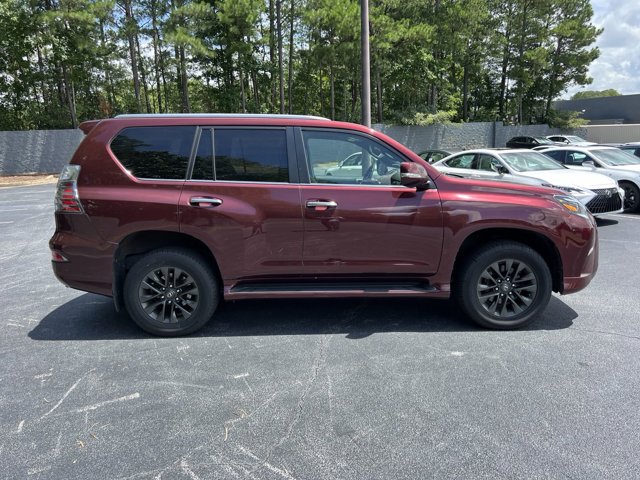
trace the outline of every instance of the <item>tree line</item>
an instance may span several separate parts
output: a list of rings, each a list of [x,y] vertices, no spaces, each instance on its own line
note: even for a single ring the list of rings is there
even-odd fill
[[[122,113],[211,112],[291,113],[319,115],[346,121],[360,121],[360,8],[358,0],[0,0],[0,130],[75,128],[82,120],[108,117]],[[589,0],[370,0],[370,36],[373,122],[424,124],[446,121],[505,121],[521,123],[546,122],[552,115],[552,101],[570,86],[589,84],[588,68],[599,52],[593,45],[601,31],[592,24],[593,11]]]

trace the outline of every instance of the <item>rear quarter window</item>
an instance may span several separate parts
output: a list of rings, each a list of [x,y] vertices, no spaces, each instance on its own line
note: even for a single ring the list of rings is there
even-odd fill
[[[136,177],[143,179],[172,179],[181,180],[185,178],[194,136],[196,130],[196,126],[152,126],[150,127],[129,127],[122,130],[113,140],[110,146],[111,150],[120,163]]]

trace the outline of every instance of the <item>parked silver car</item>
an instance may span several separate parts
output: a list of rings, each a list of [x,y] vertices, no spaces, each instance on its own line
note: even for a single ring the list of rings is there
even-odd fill
[[[540,152],[575,170],[596,172],[616,180],[625,191],[624,210],[628,212],[640,212],[640,158],[616,147],[600,146],[583,147],[575,146],[568,146],[564,147],[550,147]]]
[[[549,157],[536,151],[521,149],[478,149],[456,153],[432,165],[436,168],[445,173],[472,178],[480,178],[546,186],[566,191],[578,199],[595,215],[622,211],[624,192],[612,178],[593,172],[579,172],[573,171]]]

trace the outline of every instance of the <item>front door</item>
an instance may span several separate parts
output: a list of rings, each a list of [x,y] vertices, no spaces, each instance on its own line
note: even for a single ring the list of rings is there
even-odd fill
[[[384,277],[431,274],[437,271],[442,248],[442,218],[439,194],[435,188],[421,191],[399,185],[399,163],[409,160],[375,138],[359,133],[325,129],[303,129],[297,133],[302,152],[298,152],[300,161],[306,163],[310,182],[301,186],[301,197],[304,214],[304,238],[303,261],[306,274],[324,276],[356,276],[363,275]],[[362,159],[360,169],[347,178],[327,175],[346,158],[359,155]]]

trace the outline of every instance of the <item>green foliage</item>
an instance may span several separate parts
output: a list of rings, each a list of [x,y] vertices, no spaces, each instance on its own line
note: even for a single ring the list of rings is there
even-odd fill
[[[617,90],[613,89],[607,89],[599,91],[591,90],[586,90],[579,92],[575,93],[571,98],[571,100],[575,100],[595,98],[608,97],[619,96],[621,95]]]
[[[584,126],[588,124],[589,120],[581,118],[582,112],[563,110],[550,109],[549,124],[552,127],[568,130],[576,129]]]
[[[108,117],[121,113],[194,111],[274,113],[280,111],[279,84],[286,85],[286,107],[294,113],[323,115],[346,121],[360,121],[360,0],[68,0],[38,1],[0,0],[0,129],[69,128],[86,119]],[[373,120],[419,125],[457,121],[490,121],[501,118],[522,123],[557,120],[550,103],[570,86],[590,84],[587,69],[599,52],[592,46],[601,31],[591,24],[593,13],[589,0],[369,0]],[[282,43],[282,59],[278,59],[278,34]],[[280,29],[274,12],[281,11]],[[590,92],[582,92],[574,97],[584,98]]]
[[[452,119],[456,116],[457,112],[456,110],[443,111],[434,112],[423,112],[410,111],[400,112],[393,117],[392,123],[396,123],[402,125],[410,125],[425,126],[439,124],[446,124],[451,123]]]

